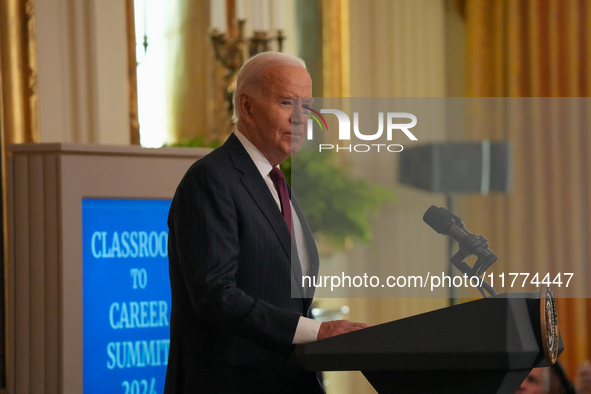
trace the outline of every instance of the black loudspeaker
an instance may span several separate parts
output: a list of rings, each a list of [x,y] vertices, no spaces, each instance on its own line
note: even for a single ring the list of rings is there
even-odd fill
[[[410,148],[405,148],[400,154],[399,179],[400,183],[432,192],[455,193],[476,193],[487,194],[494,191],[501,192],[508,192],[510,188],[512,155],[510,143],[508,141],[492,143],[486,140],[475,142],[456,142],[436,143]]]

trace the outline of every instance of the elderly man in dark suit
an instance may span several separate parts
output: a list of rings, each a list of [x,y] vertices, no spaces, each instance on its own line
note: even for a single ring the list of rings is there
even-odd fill
[[[303,141],[307,118],[301,109],[311,103],[311,80],[302,60],[280,53],[267,52],[251,58],[241,69],[238,78],[235,99],[235,118],[237,130],[222,146],[194,164],[187,172],[177,189],[169,214],[169,251],[172,298],[170,348],[165,393],[323,393],[315,373],[306,372],[293,356],[294,344],[309,342],[362,328],[367,325],[343,320],[321,323],[309,318],[311,299],[308,294],[298,298],[292,297],[292,254],[295,273],[314,276],[318,270],[318,255],[312,234],[294,195],[290,193],[277,166],[292,154],[297,153]]]

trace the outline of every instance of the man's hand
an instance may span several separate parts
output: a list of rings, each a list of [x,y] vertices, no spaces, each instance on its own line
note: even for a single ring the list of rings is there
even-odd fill
[[[323,322],[320,327],[318,332],[317,339],[319,340],[343,334],[365,328],[369,327],[369,325],[365,323],[359,323],[351,322],[347,320],[337,320],[333,321]]]

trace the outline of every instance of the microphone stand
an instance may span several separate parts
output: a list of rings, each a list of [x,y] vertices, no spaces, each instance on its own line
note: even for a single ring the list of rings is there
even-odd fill
[[[496,295],[498,294],[491,285],[486,282],[483,278],[480,278],[479,274],[474,274],[473,268],[463,261],[463,260],[471,254],[461,249],[450,259],[451,263],[461,272],[465,274],[471,278],[473,277],[477,277],[479,282],[481,285],[477,287],[480,292],[485,299],[486,296],[482,288],[484,288],[488,292],[490,296]],[[480,257],[476,263],[475,262],[475,267],[482,266],[483,263]]]
[[[452,193],[446,193],[447,208],[448,212],[455,212],[455,195]],[[454,288],[454,286],[451,286],[449,291],[450,305],[451,307],[457,303],[458,295],[457,289]],[[448,255],[450,259],[453,257],[456,249],[454,241],[451,237],[448,237]],[[448,264],[447,270],[450,277],[453,276],[453,266]]]

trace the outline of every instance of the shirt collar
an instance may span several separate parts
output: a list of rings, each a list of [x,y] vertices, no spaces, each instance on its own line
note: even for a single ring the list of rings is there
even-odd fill
[[[267,177],[271,171],[273,167],[268,160],[256,147],[250,140],[239,131],[235,130],[235,134],[247,152],[261,174],[263,178]]]

